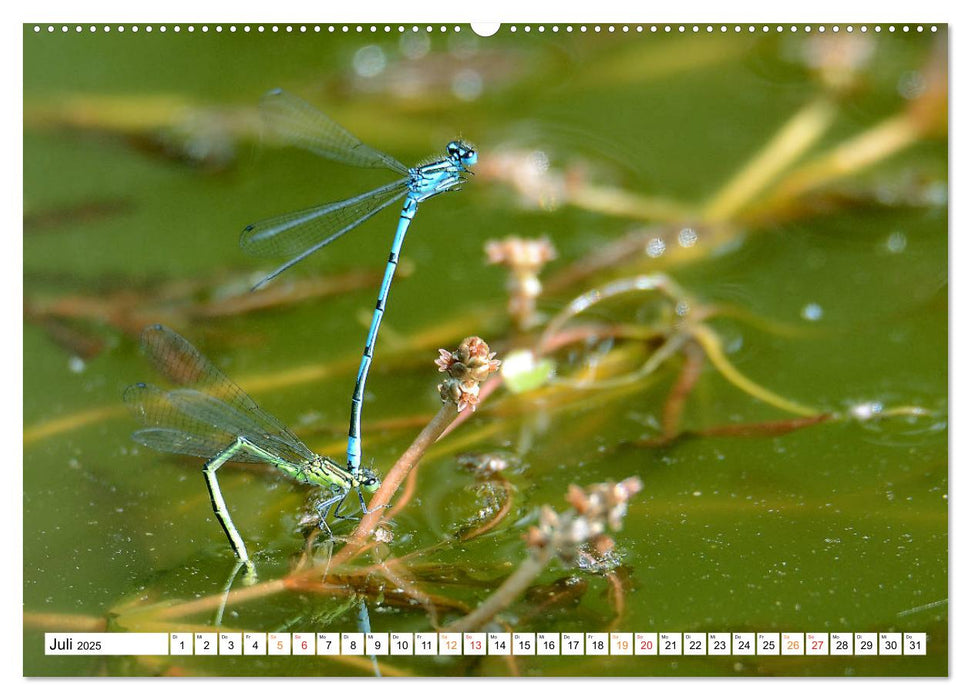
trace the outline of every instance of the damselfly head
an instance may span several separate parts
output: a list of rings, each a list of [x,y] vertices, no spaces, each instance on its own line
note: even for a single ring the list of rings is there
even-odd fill
[[[453,140],[447,146],[447,152],[449,157],[463,166],[468,167],[474,165],[477,160],[477,153],[474,147],[460,140]]]
[[[362,470],[358,482],[359,488],[369,493],[374,493],[380,487],[381,481],[376,475],[366,470]]]

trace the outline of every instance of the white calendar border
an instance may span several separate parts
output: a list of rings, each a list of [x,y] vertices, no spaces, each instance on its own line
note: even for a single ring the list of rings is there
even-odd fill
[[[730,8],[716,2],[634,5],[622,0],[570,6],[570,15],[556,21],[609,21],[622,14],[621,21],[661,22],[738,20],[859,23],[881,21],[955,21],[951,3],[930,0],[857,5],[847,1],[821,0],[780,9],[778,3],[735,1]],[[213,11],[203,3],[171,0],[165,3],[129,3],[88,0],[82,4],[57,1],[14,5],[14,22],[43,21],[213,21]],[[137,692],[140,700],[170,699],[173,688],[167,683],[134,679],[32,680],[29,689],[23,675],[23,647],[12,632],[3,637],[4,678],[21,678],[22,693],[36,700],[56,696],[62,698],[68,688],[82,683],[102,698],[126,698]],[[402,17],[401,3],[385,0],[329,6],[324,19],[319,2],[276,3],[272,8],[277,20],[295,19],[343,22],[377,21]],[[493,0],[481,7],[443,0],[421,3],[421,19],[535,21],[543,14],[520,0]],[[775,680],[767,685],[751,679],[732,682],[732,690],[753,698],[786,696],[787,700],[817,698],[833,681]],[[264,698],[275,692],[319,692],[319,679],[270,680],[220,679],[219,693],[232,692],[235,699]],[[464,700],[495,693],[499,686],[477,677],[473,682],[449,679],[411,680],[396,690],[408,689],[408,697],[461,693]],[[958,684],[916,679],[879,681],[859,678],[852,682],[880,685],[881,700],[933,693],[935,697],[953,696]],[[952,337],[956,357],[967,357],[971,327],[966,317],[971,303],[967,285],[954,279]],[[23,629],[22,587],[23,558],[17,546],[9,568],[18,573],[4,580],[7,630]],[[966,369],[955,363],[951,376],[955,416],[960,418],[950,435],[971,436],[967,421],[971,383]],[[1,515],[13,542],[23,542],[23,472],[15,469],[7,476],[18,480],[21,488],[4,488],[8,501]],[[969,658],[968,606],[962,604],[949,611],[950,659]],[[5,259],[4,299],[21,298],[22,266],[21,250],[16,245]],[[22,80],[22,40],[18,26],[13,29],[18,39],[5,41],[6,79]],[[588,696],[594,686],[574,680],[542,679],[542,683],[559,698]],[[952,75],[969,75],[967,24],[952,45]],[[229,21],[266,21],[266,7],[248,12],[240,5],[222,7],[218,19]],[[965,547],[969,540],[968,509],[955,509],[951,516],[951,540]],[[9,193],[13,205],[4,208],[8,231],[20,230],[22,222],[22,192],[14,186]],[[954,135],[953,182],[970,161],[962,132]],[[683,692],[690,679],[651,679],[651,692]],[[10,99],[5,115],[9,134],[18,134],[23,104]],[[643,693],[645,687],[636,680],[611,679],[609,689],[616,693]],[[971,264],[967,242],[952,238],[954,268]],[[23,455],[19,420],[3,426],[3,438]],[[952,438],[951,464],[971,465],[966,442]],[[360,692],[360,682],[328,678],[329,693]],[[2,349],[5,368],[19,367],[22,345],[12,343]],[[969,114],[967,84],[952,94],[954,114]],[[949,573],[953,580],[967,580],[967,557],[952,556]],[[952,231],[965,230],[966,217],[955,197],[949,212]],[[179,686],[207,693],[214,690],[212,679],[181,679]],[[9,328],[21,327],[22,315],[19,303],[4,305]],[[14,415],[22,414],[21,396],[11,391],[6,398]],[[951,492],[960,480],[962,493],[967,494],[967,476],[951,470]],[[714,690],[712,682],[705,679],[703,689]],[[22,140],[14,138],[14,150],[22,148]],[[21,94],[13,87],[4,94]]]

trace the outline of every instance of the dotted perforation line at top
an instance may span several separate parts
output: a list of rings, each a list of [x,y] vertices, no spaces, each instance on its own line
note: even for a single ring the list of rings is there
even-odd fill
[[[461,26],[429,25],[260,25],[33,25],[33,32],[38,33],[82,33],[111,32],[124,33],[128,32],[161,33],[197,33],[320,33],[373,33],[438,32],[445,33],[450,31],[458,33],[464,30]]]
[[[500,30],[510,33],[608,33],[702,34],[733,33],[738,34],[803,33],[904,32],[938,32],[938,25],[908,24],[871,25],[717,24],[605,25],[512,25],[503,25]],[[46,25],[34,24],[34,33],[163,33],[271,33],[298,34],[315,33],[344,34],[427,32],[432,33],[463,32],[460,25],[267,25],[109,25]]]

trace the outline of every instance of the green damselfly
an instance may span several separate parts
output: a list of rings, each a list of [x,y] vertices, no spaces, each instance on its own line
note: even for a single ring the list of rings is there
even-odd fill
[[[244,543],[233,522],[218,485],[215,472],[227,461],[270,464],[297,481],[327,489],[328,493],[316,506],[323,527],[329,529],[325,520],[331,509],[339,519],[339,508],[350,491],[357,490],[362,509],[366,511],[363,492],[373,493],[381,483],[367,468],[352,474],[331,459],[315,454],[278,419],[264,411],[243,391],[179,334],[161,325],[153,325],[144,330],[141,341],[143,351],[158,371],[179,387],[167,391],[143,382],[129,386],[124,393],[124,400],[135,418],[146,426],[133,434],[133,440],[160,451],[206,458],[203,472],[215,516],[225,532],[236,557],[252,573],[253,569]]]

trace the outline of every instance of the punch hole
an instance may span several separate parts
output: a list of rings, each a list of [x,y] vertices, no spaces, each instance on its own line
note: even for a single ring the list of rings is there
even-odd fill
[[[500,23],[472,23],[471,26],[472,31],[477,35],[481,37],[488,37],[497,33],[501,27]]]

